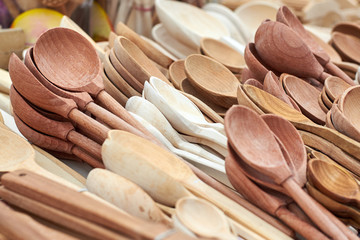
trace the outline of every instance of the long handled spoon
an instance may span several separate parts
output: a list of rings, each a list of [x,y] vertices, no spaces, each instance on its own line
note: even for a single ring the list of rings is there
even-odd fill
[[[119,175],[104,169],[94,169],[87,175],[86,185],[87,189],[91,192],[106,200],[134,216],[142,218],[151,221],[164,223],[171,226],[171,221],[159,208],[151,197],[142,189],[138,185]]]
[[[348,171],[333,164],[320,160],[311,160],[309,163],[309,177],[311,180],[313,185],[322,192],[335,200],[345,204],[350,204],[359,207],[360,205],[360,195],[359,186],[355,179]]]
[[[145,99],[138,97],[133,97],[128,100],[126,107],[127,110],[136,114],[140,116],[146,120],[162,133],[165,138],[175,147],[177,148],[202,157],[216,163],[223,164],[223,160],[220,158],[208,152],[204,149],[195,144],[191,144],[181,137],[164,116],[153,104]]]
[[[252,101],[260,108],[267,113],[273,113],[283,117],[292,123],[298,129],[307,131],[315,134],[321,137],[334,144],[343,150],[355,157],[360,156],[360,144],[352,139],[334,130],[315,124],[299,112],[291,108],[280,100],[262,90],[249,85],[244,85],[243,88],[245,92]],[[353,164],[350,168],[354,167]]]
[[[141,124],[137,123],[127,111],[114,99],[105,91],[101,74],[102,70],[100,61],[93,47],[84,37],[72,30],[63,28],[55,28],[45,32],[37,41],[34,48],[34,58],[36,65],[42,74],[50,81],[57,86],[67,90],[74,91],[88,92],[94,99],[100,102],[109,110],[119,117],[151,138],[152,136],[143,128]],[[59,62],[63,62],[60,67]],[[61,51],[61,55],[57,54]]]
[[[9,70],[12,81],[15,88],[22,96],[37,106],[44,109],[55,113],[71,120],[80,125],[82,125],[90,132],[101,137],[103,140],[107,137],[108,128],[88,116],[77,109],[77,105],[73,100],[64,98],[56,95],[49,90],[37,80],[35,76],[31,73],[15,54],[11,56],[9,63]]]
[[[101,146],[89,139],[83,135],[78,133],[70,122],[65,122],[57,121],[47,118],[32,108],[20,94],[12,86],[10,90],[11,94],[10,95],[14,113],[25,123],[30,126],[34,129],[43,133],[49,135],[56,137],[65,141],[69,141],[73,143],[82,148],[93,155],[99,159],[101,159]]]
[[[167,118],[174,128],[178,129],[177,130],[187,134],[204,138],[213,142],[223,147],[226,147],[226,137],[218,131],[212,128],[204,127],[193,122],[188,120],[185,116],[181,115],[174,106],[170,105],[171,103],[166,100],[167,98],[169,101],[169,96],[166,96],[170,93],[175,93],[176,90],[168,86],[161,84],[161,80],[156,80],[156,78],[151,78],[149,83],[155,82],[156,85],[147,83],[145,84],[144,91],[145,98],[154,104]],[[178,98],[175,98],[174,102],[177,106],[184,107],[184,102],[185,104],[188,102],[194,107],[193,103],[184,96],[178,92]]]
[[[267,224],[261,219],[252,214],[221,194],[205,184],[196,177],[190,168],[172,154],[153,144],[134,135],[121,131],[110,131],[108,139],[104,142],[102,152],[105,164],[107,168],[118,173],[126,177],[130,175],[134,178],[134,174],[139,174],[144,176],[143,178],[138,180],[146,183],[150,179],[144,179],[145,176],[149,176],[150,168],[152,173],[151,176],[157,178],[156,185],[163,183],[168,187],[164,188],[167,198],[174,199],[167,202],[174,204],[174,200],[188,195],[184,189],[180,191],[181,187],[185,186],[196,195],[208,200],[225,212],[228,216],[247,228],[252,231],[257,233],[265,238],[271,236],[280,239],[287,238],[287,236]],[[142,146],[142,151],[134,151],[140,146]],[[258,224],[263,224],[261,229],[257,228]],[[171,188],[171,194],[167,193]],[[156,158],[152,157],[153,153]],[[176,185],[171,187],[174,183]]]
[[[282,6],[278,11],[276,19],[281,22],[292,28],[298,35],[307,45],[322,66],[333,74],[334,74],[341,78],[349,84],[354,85],[354,81],[347,75],[342,71],[333,63],[330,61],[330,57],[325,51],[308,32],[304,27],[298,18],[292,13],[288,7]]]
[[[229,145],[229,154],[226,158],[225,164],[227,173],[232,184],[235,188],[238,191],[248,199],[269,213],[280,218],[284,222],[293,229],[298,232],[304,237],[308,239],[314,238],[315,239],[326,239],[326,237],[312,226],[307,223],[300,220],[297,216],[292,213],[285,207],[286,203],[281,199],[273,196],[267,193],[260,188],[246,177],[242,168],[237,163],[242,160],[237,160],[237,156],[233,149]]]
[[[315,203],[298,185],[293,178],[293,174],[287,165],[280,149],[276,144],[276,140],[271,131],[263,120],[253,111],[245,107],[238,106],[230,109],[227,116],[229,125],[226,128],[230,143],[239,156],[250,165],[272,178],[277,183],[284,187],[292,197],[307,214],[325,233],[336,239],[347,239],[344,234],[318,207]],[[240,137],[239,133],[242,133]]]

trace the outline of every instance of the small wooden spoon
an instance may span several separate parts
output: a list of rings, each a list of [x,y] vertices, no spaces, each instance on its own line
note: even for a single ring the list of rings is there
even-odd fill
[[[273,179],[277,183],[284,187],[295,201],[322,230],[333,238],[346,239],[346,237],[338,227],[320,210],[316,204],[296,183],[280,149],[277,145],[274,137],[271,131],[263,120],[253,111],[245,107],[237,106],[229,110],[227,117],[225,119],[225,123],[228,124],[226,128],[230,143],[238,155],[252,167],[257,169]],[[238,137],[240,132],[242,133],[241,138]]]
[[[328,96],[326,92],[325,86],[321,92],[321,98],[323,103],[325,104],[326,108],[331,109],[331,108],[333,104],[333,103]]]
[[[104,169],[94,169],[88,173],[86,182],[86,186],[89,191],[97,195],[107,201],[124,210],[132,215],[150,221],[161,222],[171,226],[171,221],[159,208],[154,201],[144,190],[134,183],[114,173]]]
[[[355,49],[359,47],[360,45],[360,39],[354,36],[345,34],[338,32],[333,32],[332,35],[332,43],[335,49],[340,52],[341,55],[346,56],[346,57],[350,62],[354,62],[358,64],[360,63],[360,56],[357,52],[352,49],[356,48]]]
[[[237,92],[237,96],[238,104],[241,105],[246,106],[252,109],[260,115],[265,113],[255,104],[254,103],[246,94],[243,89],[243,86],[245,86],[245,84],[239,86]]]
[[[240,73],[245,66],[245,60],[243,56],[237,51],[232,48],[226,44],[218,40],[210,38],[203,38],[200,43],[201,51],[207,56],[212,58],[221,63],[231,71],[234,73]]]
[[[228,108],[237,103],[236,94],[236,90],[239,82],[235,76],[224,66],[220,63],[208,57],[197,54],[195,54],[187,57],[185,61],[185,71],[187,75],[189,80],[192,84],[197,89],[202,93],[207,96],[215,103],[226,108]]]
[[[169,73],[170,79],[175,88],[180,89],[180,85],[183,80],[187,78],[184,65],[185,60],[178,60],[174,62],[169,66]]]
[[[355,140],[360,142],[360,132],[344,115],[339,109],[337,104],[334,104],[331,110],[331,119],[334,126],[336,130],[350,137]]]
[[[356,141],[334,130],[315,124],[299,112],[291,108],[280,100],[273,96],[262,90],[249,85],[244,85],[243,87],[244,91],[251,100],[260,108],[267,113],[273,113],[283,117],[291,122],[298,129],[307,131],[317,135],[336,145],[338,147],[350,154],[354,157],[360,156],[360,144]],[[349,169],[356,167],[352,162],[349,166],[347,163]]]
[[[340,79],[341,78],[335,77],[330,77],[326,79],[324,83],[324,87],[327,94],[327,95],[332,102],[342,94],[345,90],[351,86]]]
[[[83,135],[78,133],[70,122],[63,122],[57,121],[47,118],[39,113],[31,107],[21,95],[12,86],[10,90],[11,92],[10,96],[13,108],[14,113],[26,124],[30,126],[34,129],[45,134],[56,137],[62,140],[71,142],[76,145],[82,148],[97,158],[101,160],[101,146]]]
[[[104,69],[104,71],[102,71],[101,75],[103,79],[104,87],[105,91],[107,92],[117,101],[124,107],[128,99],[128,97],[123,94],[111,81],[106,74]],[[105,57],[104,58],[105,60]]]
[[[342,168],[340,168],[333,164],[320,160],[311,160],[309,163],[309,177],[313,185],[323,193],[329,197],[335,200],[345,204],[350,204],[359,207],[360,205],[359,186],[355,179],[349,172]]]
[[[169,81],[145,54],[133,43],[129,39],[120,36],[115,39],[114,46],[114,51],[116,56],[119,60],[122,65],[128,70],[130,74],[143,84],[149,80],[150,76],[155,76],[159,78],[169,84],[171,83]]]
[[[354,81],[350,78],[334,64],[330,61],[330,57],[325,51],[310,34],[306,30],[298,18],[292,13],[288,7],[282,6],[278,11],[276,18],[278,22],[282,22],[294,30],[298,35],[307,45],[321,65],[330,72],[330,73],[342,78],[346,82],[350,84],[354,85]]]
[[[360,224],[360,214],[359,210],[344,204],[342,204],[332,199],[325,195],[315,188],[308,182],[306,185],[308,191],[310,195],[320,203],[330,210],[332,212],[338,216],[343,217],[350,218],[352,219],[359,224]]]
[[[348,88],[343,94],[339,101],[339,108],[343,113],[346,118],[359,130],[360,128],[360,122],[359,120],[360,116],[360,112],[356,106],[357,106],[360,95],[360,86],[353,86],[355,87]]]
[[[226,217],[223,212],[205,200],[191,197],[186,197],[178,200],[176,204],[175,211],[176,216],[180,221],[183,224],[189,229],[197,235],[201,237],[214,238],[225,238],[231,240],[237,239],[237,237],[230,232],[230,227]]]
[[[303,80],[291,75],[286,75],[283,79],[283,85],[286,91],[293,99],[297,103],[304,115],[308,117],[316,123],[323,125],[325,124],[326,115],[320,107],[318,103],[318,97],[321,93],[317,89],[304,81]]]
[[[250,78],[248,79],[243,83],[246,84],[251,85],[261,89],[265,88],[264,87],[262,83],[254,78]]]
[[[311,51],[303,41],[303,40],[299,38],[296,32],[287,26],[279,22],[268,21],[264,21],[257,30],[255,38],[255,46],[257,52],[263,61],[273,69],[279,72],[283,72],[295,75],[299,77],[312,77],[323,82],[330,75],[324,72],[324,69],[316,59]]]
[[[105,166],[109,169],[135,182],[147,190],[143,185],[149,185],[149,177],[158,179],[155,182],[158,188],[151,184],[149,191],[161,189],[166,196],[164,200],[171,205],[174,206],[176,200],[189,194],[184,186],[196,195],[208,200],[226,213],[231,218],[242,225],[247,227],[249,232],[254,232],[264,237],[272,236],[278,239],[288,238],[285,234],[270,226],[262,220],[244,209],[205,184],[196,177],[189,167],[172,154],[146,140],[125,132],[116,130],[110,132],[109,137],[104,143],[102,152],[104,160]],[[141,146],[143,151],[133,151]],[[258,224],[263,224],[261,229],[257,228]],[[157,173],[149,175],[148,172]],[[139,184],[140,181],[145,184]],[[168,193],[171,188],[171,194]],[[152,154],[156,155],[155,159]],[[156,201],[158,200],[153,196]]]
[[[269,67],[265,65],[265,64],[258,54],[256,50],[255,45],[254,43],[248,43],[245,49],[244,56],[245,61],[248,68],[254,76],[254,78],[255,78],[262,83],[263,82],[266,75],[269,71]]]

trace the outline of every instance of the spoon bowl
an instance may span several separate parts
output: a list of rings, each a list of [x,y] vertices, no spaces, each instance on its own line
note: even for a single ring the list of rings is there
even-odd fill
[[[346,83],[341,79],[337,77],[330,77],[326,79],[324,83],[324,87],[327,95],[332,102],[336,100],[335,99],[342,95],[342,94],[346,89],[350,87],[350,85]]]

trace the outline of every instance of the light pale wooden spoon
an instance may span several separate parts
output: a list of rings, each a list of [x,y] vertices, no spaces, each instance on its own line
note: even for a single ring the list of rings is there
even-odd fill
[[[102,71],[101,75],[103,79],[104,89],[117,101],[124,107],[128,99],[128,97],[123,94],[111,81],[106,74],[104,69],[104,71]]]
[[[184,108],[186,105],[186,103],[199,111],[195,105],[188,99],[185,96],[178,92],[176,92],[177,90],[166,85],[162,84],[161,80],[155,78],[151,78],[150,81],[151,85],[147,83],[145,85],[144,92],[145,98],[154,104],[166,117],[175,129],[179,131],[187,134],[204,138],[213,142],[221,146],[226,147],[226,143],[227,139],[226,136],[213,128],[213,125],[206,127],[204,123],[198,123],[197,119],[192,120],[188,119],[189,114],[188,108]],[[177,108],[181,109],[188,113],[187,116],[185,116],[179,112]],[[221,123],[221,129],[223,126]],[[171,99],[173,103],[171,103]]]
[[[242,71],[242,70],[245,66],[245,60],[243,56],[238,52],[226,44],[225,44],[218,40],[210,38],[202,38],[200,44],[201,50],[205,55],[214,59],[221,63],[231,71],[234,73],[238,73]]]
[[[218,192],[209,187],[197,178],[192,172],[190,168],[172,154],[153,144],[134,135],[121,131],[111,131],[108,138],[103,145],[103,154],[106,167],[115,172],[123,174],[132,175],[137,179],[137,183],[142,180],[146,185],[149,181],[148,177],[154,178],[156,175],[157,181],[157,185],[162,184],[166,185],[163,193],[166,194],[167,202],[174,205],[175,201],[180,198],[189,195],[184,186],[196,195],[209,201],[218,207],[227,214],[227,216],[244,226],[248,227],[248,232],[254,232],[264,237],[272,236],[278,239],[283,239],[288,237],[275,228],[271,227],[261,219],[252,214]],[[133,152],[142,145],[142,151]],[[263,224],[261,229],[257,228],[258,224]],[[148,175],[150,171],[157,174]],[[169,189],[171,189],[171,194],[168,193]],[[155,154],[155,159],[151,156]],[[136,178],[134,174],[139,174]],[[140,183],[139,185],[145,189]]]
[[[136,114],[140,116],[146,120],[162,133],[165,138],[175,147],[177,148],[202,157],[216,163],[223,164],[224,162],[222,159],[208,152],[202,148],[197,145],[188,142],[179,135],[164,116],[152,103],[148,101],[143,98],[137,97],[131,97],[126,106],[127,110]]]
[[[142,218],[150,221],[161,222],[171,226],[171,221],[159,208],[151,197],[142,189],[134,183],[114,173],[104,169],[93,169],[88,175],[86,181],[86,186],[89,191],[97,195],[107,201],[124,210],[134,216]]]
[[[226,108],[228,108],[237,103],[236,94],[236,90],[239,82],[235,76],[224,66],[220,63],[208,57],[197,54],[195,54],[187,57],[185,61],[185,71],[188,78],[191,83],[196,89],[202,93],[207,96],[215,103]]]
[[[197,235],[202,237],[223,239],[224,238],[233,240],[238,238],[235,235],[231,234],[229,224],[226,217],[223,212],[208,202],[202,199],[187,197],[178,200],[176,204],[175,211],[176,216],[180,221],[183,224],[189,229]]]

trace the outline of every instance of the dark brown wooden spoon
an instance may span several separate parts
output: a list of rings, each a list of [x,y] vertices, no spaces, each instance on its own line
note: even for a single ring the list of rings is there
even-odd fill
[[[271,21],[264,21],[257,30],[255,37],[255,47],[257,52],[263,61],[273,69],[279,72],[292,74],[301,77],[312,77],[323,82],[330,75],[324,72],[324,69],[316,59],[311,51],[305,43],[299,38],[297,33],[289,27],[282,23]]]
[[[354,86],[354,81],[340,69],[334,64],[330,61],[330,57],[325,51],[308,32],[304,27],[300,21],[291,11],[287,6],[282,6],[278,11],[276,17],[277,21],[287,25],[295,31],[302,40],[306,43],[309,48],[321,65],[331,73],[341,78],[346,82]]]
[[[68,154],[72,154],[78,157],[94,167],[105,168],[103,163],[89,155],[86,151],[67,141],[62,140],[58,138],[46,135],[36,131],[27,125],[14,113],[14,118],[16,125],[21,133],[31,142],[36,145],[42,148],[49,149],[54,151],[63,152]]]
[[[294,180],[291,171],[287,165],[280,148],[276,143],[276,139],[270,129],[257,113],[248,108],[240,106],[233,106],[227,113],[225,120],[225,128],[230,144],[238,155],[251,166],[257,169],[274,180],[278,184],[284,187],[295,201],[318,226],[324,232],[335,239],[347,239],[343,232],[320,210],[314,200],[307,195]]]
[[[9,66],[9,72],[14,86],[19,93],[30,102],[39,107],[62,116],[71,120],[77,124],[84,126],[89,132],[99,136],[104,140],[107,138],[107,133],[110,129],[101,124],[88,116],[77,109],[76,103],[71,99],[67,99],[54,94],[38,81],[36,77],[32,74],[20,59],[14,54],[10,57]]]
[[[326,115],[320,107],[318,103],[318,97],[321,93],[317,89],[304,81],[303,80],[291,75],[286,75],[283,79],[283,85],[288,95],[293,98],[293,100],[297,103],[301,110],[304,115],[308,117],[316,123],[323,125],[325,124]]]
[[[101,74],[102,70],[101,63],[91,43],[81,35],[73,30],[62,28],[53,28],[42,34],[37,41],[34,48],[34,56],[35,64],[43,75],[51,82],[61,88],[72,91],[88,92],[93,98],[103,104],[106,108],[129,124],[143,132],[149,138],[156,142],[158,141],[138,122],[113,98],[105,91]]]
[[[244,172],[244,170],[238,164],[239,160],[238,157],[230,145],[228,145],[228,150],[229,154],[225,159],[225,169],[231,183],[237,191],[250,201],[270,214],[277,217],[293,229],[304,237],[308,239],[327,239],[324,235],[315,228],[309,224],[305,222],[300,219],[286,208],[286,203],[283,199],[274,197],[261,189],[248,178]]]
[[[32,128],[40,132],[60,139],[66,141],[68,141],[82,148],[91,154],[101,160],[101,146],[83,135],[76,132],[74,126],[69,122],[63,122],[57,121],[47,118],[32,108],[27,102],[16,90],[12,85],[10,92],[10,97],[13,108],[14,113],[26,124]]]

